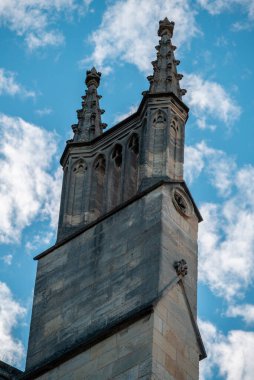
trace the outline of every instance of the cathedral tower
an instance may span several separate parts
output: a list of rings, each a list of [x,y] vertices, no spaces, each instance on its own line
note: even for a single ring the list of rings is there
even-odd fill
[[[87,90],[83,100],[81,109],[77,111],[78,123],[72,126],[74,134],[73,139],[68,141],[61,159],[64,172],[57,241],[55,245],[37,256],[38,264],[26,369],[23,379],[71,379],[100,380],[115,379],[198,380],[199,360],[205,357],[205,352],[196,322],[197,272],[197,238],[198,224],[202,219],[183,178],[185,124],[188,117],[188,109],[181,99],[186,91],[180,88],[181,75],[177,71],[178,62],[174,54],[175,47],[171,41],[175,24],[167,19],[160,21],[158,33],[157,59],[153,63],[153,75],[149,76],[150,88],[145,91],[137,112],[103,133],[104,125],[101,120],[98,90],[101,74],[94,68],[87,72],[86,81]]]

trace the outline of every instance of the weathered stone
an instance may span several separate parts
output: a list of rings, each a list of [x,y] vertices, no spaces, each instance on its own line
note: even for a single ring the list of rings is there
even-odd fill
[[[183,180],[183,167],[185,124],[188,117],[188,109],[182,102],[179,81],[182,77],[177,71],[172,42],[173,24],[166,19],[160,22],[159,35],[158,58],[153,63],[154,75],[149,77],[150,91],[146,92],[137,112],[102,135],[97,90],[101,74],[94,69],[88,72],[86,82],[88,90],[78,114],[79,124],[74,126],[74,141],[68,142],[61,160],[64,172],[57,244],[39,256],[26,370],[23,378],[47,380],[68,379],[163,380],[198,379],[198,361],[205,353],[196,323],[197,269],[197,229],[201,216]]]

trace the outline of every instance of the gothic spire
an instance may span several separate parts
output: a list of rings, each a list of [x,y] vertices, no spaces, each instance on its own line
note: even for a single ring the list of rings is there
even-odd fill
[[[72,127],[74,134],[74,141],[90,141],[102,134],[102,130],[107,126],[101,122],[101,114],[105,113],[99,106],[99,100],[101,97],[97,92],[97,88],[99,87],[101,74],[94,67],[86,72],[86,78],[85,83],[87,87],[86,94],[82,98],[82,109],[77,110],[78,124],[74,124]]]
[[[171,39],[173,35],[174,23],[169,21],[167,17],[159,22],[158,36],[160,37],[159,44],[155,47],[157,51],[157,59],[151,63],[153,64],[154,71],[153,75],[147,77],[150,83],[149,93],[155,93],[170,92],[174,93],[177,97],[181,99],[186,92],[186,90],[180,88],[179,82],[183,76],[182,74],[178,74],[176,66],[179,65],[180,61],[175,59],[174,54],[174,50],[177,48],[171,43]]]

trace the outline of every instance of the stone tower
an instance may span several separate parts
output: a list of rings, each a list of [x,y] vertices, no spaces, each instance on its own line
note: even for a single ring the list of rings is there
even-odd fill
[[[172,380],[198,380],[199,360],[205,357],[205,352],[196,322],[197,272],[197,238],[198,224],[202,219],[183,178],[184,144],[185,126],[188,116],[188,108],[181,100],[185,92],[179,85],[182,75],[177,72],[178,61],[174,55],[175,46],[171,42],[174,24],[165,19],[159,23],[157,57],[153,63],[153,75],[149,76],[150,88],[145,92],[137,112],[103,133],[104,125],[101,121],[100,96],[97,92],[101,75],[94,67],[87,73],[86,80],[87,90],[82,102],[82,108],[77,111],[78,123],[73,126],[74,138],[68,141],[61,159],[64,172],[57,241],[55,245],[36,257],[38,264],[26,369],[22,379],[130,380],[141,379]]]

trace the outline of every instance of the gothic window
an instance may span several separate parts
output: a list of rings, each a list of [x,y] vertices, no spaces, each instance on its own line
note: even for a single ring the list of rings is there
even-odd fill
[[[173,120],[170,126],[170,142],[171,148],[173,155],[172,153],[172,157],[174,161],[174,163],[177,159],[176,155],[177,153],[177,145],[178,131],[179,129],[178,124],[176,120]]]
[[[156,112],[153,118],[152,138],[151,143],[152,143],[153,161],[153,173],[158,176],[163,175],[166,158],[165,156],[166,154],[167,139],[166,132],[166,114],[160,110]]]
[[[72,216],[71,220],[71,224],[76,224],[80,222],[80,218],[75,218],[75,216],[80,215],[84,212],[84,204],[85,184],[85,180],[87,169],[87,165],[83,159],[79,159],[73,164],[70,177],[68,201],[67,211],[68,215]]]
[[[111,155],[111,159],[112,159],[114,163],[116,168],[120,168],[122,164],[122,146],[119,144],[117,144],[114,148]]]
[[[122,147],[120,144],[116,144],[113,149],[110,156],[109,167],[108,190],[108,209],[111,209],[118,205],[120,201],[121,197],[121,175],[122,169],[121,171],[122,165]]]
[[[147,119],[145,118],[142,124],[141,140],[140,149],[140,156],[139,161],[140,159],[140,165],[144,165],[146,163],[147,159],[147,154],[146,156],[147,148]]]
[[[135,195],[137,191],[138,172],[138,168],[139,146],[139,139],[138,135],[135,133],[131,135],[131,136],[127,143],[126,156],[125,174],[124,179],[125,180],[124,185],[124,200],[126,200],[130,198],[134,195]]]
[[[100,155],[95,159],[92,172],[92,179],[90,197],[90,212],[93,214],[92,217],[94,219],[102,214],[103,210],[104,200],[104,189],[105,179],[106,161],[104,155]]]
[[[139,151],[139,139],[137,134],[135,133],[133,134],[132,135],[130,139],[129,138],[128,147],[129,151],[133,152],[136,155],[138,155]]]

